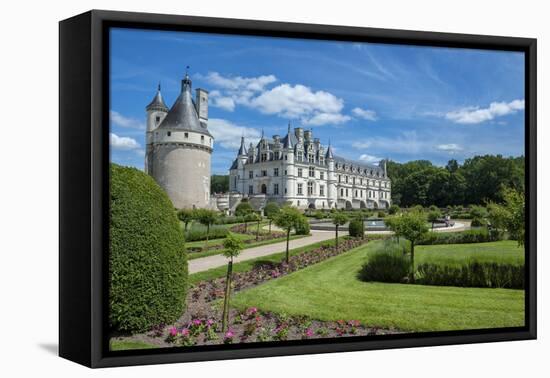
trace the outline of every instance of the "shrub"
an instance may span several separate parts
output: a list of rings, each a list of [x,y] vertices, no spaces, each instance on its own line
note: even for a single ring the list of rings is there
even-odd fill
[[[479,227],[486,226],[486,223],[484,219],[482,218],[477,218],[477,217],[472,219],[471,224],[472,227]]]
[[[226,224],[230,224],[243,223],[244,221],[244,217],[234,216],[223,216],[225,217],[220,217],[216,220],[215,224],[221,225]]]
[[[377,217],[378,216],[380,218],[384,218],[386,217],[386,213],[383,211],[378,211]]]
[[[363,238],[364,236],[364,223],[362,219],[358,217],[356,218],[351,220],[349,224],[349,235],[353,237],[359,237]]]
[[[450,244],[457,244],[478,243],[496,241],[503,239],[503,235],[496,232],[489,232],[485,227],[480,229],[475,229],[458,232],[436,233],[430,233],[423,236],[417,243],[421,245]]]
[[[324,212],[320,210],[319,210],[315,212],[314,216],[315,218],[320,220],[326,218],[326,216]]]
[[[254,210],[251,205],[248,201],[242,200],[237,206],[235,210],[235,215],[239,217],[242,217],[254,211]]]
[[[424,263],[419,265],[417,269],[417,283],[428,285],[470,287],[505,288],[520,289],[524,289],[524,265],[503,264],[492,262],[480,262],[474,260],[462,265],[445,265],[430,263]]]
[[[189,229],[185,235],[185,239],[187,242],[200,241],[205,240],[207,235],[207,227],[200,224],[193,224],[191,228]],[[225,238],[230,230],[226,227],[220,226],[210,226],[209,239],[214,239]]]
[[[399,206],[398,206],[394,204],[392,204],[389,209],[388,212],[391,216],[392,215],[396,214],[400,210]]]
[[[296,233],[296,235],[309,235],[310,233],[310,225],[307,219],[303,217],[296,223],[295,229]]]
[[[168,324],[174,322],[184,311],[187,286],[187,265],[183,234],[176,213],[170,200],[166,194],[151,177],[136,169],[111,164],[109,273],[109,324],[112,329],[120,331],[140,332],[162,323]]]
[[[378,245],[369,255],[367,263],[363,265],[359,273],[359,279],[366,281],[390,282],[395,283],[403,282],[410,272],[410,260],[408,256],[404,254],[402,245],[393,241],[388,240]]]

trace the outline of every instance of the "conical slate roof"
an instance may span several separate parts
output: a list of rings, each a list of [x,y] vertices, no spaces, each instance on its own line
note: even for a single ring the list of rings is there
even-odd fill
[[[147,105],[146,109],[147,111],[154,110],[158,110],[168,112],[168,108],[164,102],[163,97],[162,99],[160,84],[159,84],[156,95],[155,96],[151,102]]]
[[[241,137],[241,144],[238,152],[238,156],[247,155],[247,151],[245,145],[244,137],[245,136]]]
[[[331,145],[329,142],[328,148],[326,154],[326,159],[334,159],[334,157]]]
[[[206,126],[203,126],[200,122],[192,96],[191,91],[191,81],[187,74],[182,83],[182,91],[181,93],[172,106],[159,128],[167,129],[166,128],[172,129],[187,130],[196,132],[211,136]]]

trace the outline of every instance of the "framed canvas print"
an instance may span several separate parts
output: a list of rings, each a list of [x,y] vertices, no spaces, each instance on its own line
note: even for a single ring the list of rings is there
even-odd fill
[[[60,356],[91,367],[146,364],[528,339],[536,338],[536,40],[532,39],[101,11],[92,11],[60,22]]]

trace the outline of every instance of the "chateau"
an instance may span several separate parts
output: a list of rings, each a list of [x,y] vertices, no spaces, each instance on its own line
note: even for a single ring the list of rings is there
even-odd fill
[[[210,195],[211,157],[215,140],[208,130],[208,91],[198,88],[193,99],[191,78],[186,74],[182,82],[180,95],[169,110],[161,95],[160,85],[154,98],[146,107],[147,120],[146,137],[145,172],[152,176],[167,193],[175,208],[212,208],[231,212],[243,198],[247,198],[255,208],[261,210],[267,201],[275,201],[282,205],[287,203],[300,208],[328,209],[333,208],[388,208],[391,203],[391,188],[386,169],[386,161],[382,160],[378,165],[371,165],[342,158],[334,155],[330,143],[326,149],[309,129],[295,128],[292,133],[289,124],[287,136],[274,135],[270,141],[263,135],[256,146],[250,144],[247,150],[243,136],[237,156],[229,170],[229,193]]]
[[[180,95],[169,110],[165,104],[159,87],[155,96],[151,102],[146,108],[147,117],[146,138],[145,172],[152,176],[156,181],[167,193],[176,208],[210,207],[210,192],[211,158],[214,140],[207,127],[208,121],[208,91],[201,89],[196,89],[195,101],[191,93],[192,83],[187,73],[182,81]]]
[[[387,175],[386,161],[382,160],[378,165],[371,165],[360,162],[348,160],[334,155],[330,143],[326,149],[318,138],[314,138],[312,131],[296,127],[292,133],[289,125],[287,135],[282,138],[275,134],[270,141],[263,135],[256,146],[250,144],[247,151],[243,137],[236,157],[230,169],[230,191],[250,198],[253,203],[262,198],[266,201],[275,201],[281,204],[288,203],[299,208],[329,209],[334,208],[388,208],[391,203],[391,182]]]

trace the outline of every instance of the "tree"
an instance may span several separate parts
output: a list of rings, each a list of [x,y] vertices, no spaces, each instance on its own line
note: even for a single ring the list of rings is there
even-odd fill
[[[262,218],[258,213],[252,212],[254,213],[251,213],[246,216],[246,220],[253,222],[257,222],[256,233],[256,241],[260,240],[259,239],[260,227],[260,223],[262,219]]]
[[[247,232],[247,228],[248,224],[246,220],[246,216],[253,212],[254,210],[248,201],[241,201],[237,206],[235,210],[235,215],[238,217],[243,217],[245,221],[245,232]]]
[[[390,215],[394,215],[398,213],[400,210],[399,206],[395,205],[397,204],[392,204],[388,210],[388,212]]]
[[[196,219],[207,228],[205,244],[204,249],[206,250],[208,246],[209,234],[210,230],[210,226],[215,223],[215,222],[218,217],[218,215],[216,211],[207,209],[199,209],[195,210],[196,215]]]
[[[525,237],[525,196],[524,192],[515,190],[510,188],[506,188],[502,190],[502,195],[504,199],[504,204],[489,203],[488,208],[491,226],[501,231],[508,231],[511,238],[517,240],[520,246],[524,245]]]
[[[274,219],[275,224],[286,232],[286,262],[289,263],[289,246],[290,234],[292,229],[296,229],[297,225],[302,221],[304,217],[298,209],[288,206],[284,206],[279,212]]]
[[[332,222],[335,226],[335,242],[336,248],[338,251],[339,243],[339,238],[338,240],[339,232],[339,227],[343,225],[348,221],[348,217],[345,213],[337,212],[332,217]]]
[[[411,211],[402,215],[396,223],[390,222],[391,226],[389,227],[394,227],[392,230],[398,237],[401,236],[406,239],[411,243],[411,255],[410,262],[411,260],[410,282],[414,282],[414,251],[415,243],[428,232],[428,228],[426,224],[426,219],[423,213],[416,211]]]
[[[280,207],[274,202],[268,202],[265,207],[264,209],[264,213],[267,218],[268,218],[269,222],[269,232],[271,235],[271,226],[274,218],[278,213],[280,211]]]
[[[437,208],[433,209],[431,209],[428,213],[427,218],[429,222],[430,222],[432,226],[431,225],[432,232],[434,229],[434,223],[439,219],[443,216],[442,215],[441,211]]]
[[[210,189],[211,193],[225,193],[229,191],[229,176],[227,175],[212,175],[211,178],[211,182],[210,186],[211,190]]]
[[[222,331],[225,332],[227,328],[228,322],[229,306],[231,290],[232,273],[233,263],[233,258],[238,256],[243,249],[244,245],[243,241],[235,235],[233,233],[229,232],[226,238],[223,243],[224,250],[223,255],[229,259],[227,272],[224,303],[222,318]]]
[[[184,223],[184,231],[187,232],[188,226],[188,225],[191,221],[195,219],[195,215],[194,210],[190,209],[182,209],[177,212],[178,219],[182,222]]]

